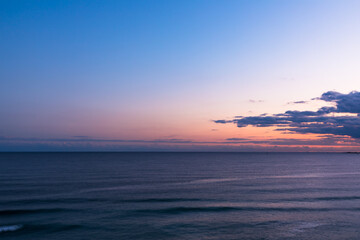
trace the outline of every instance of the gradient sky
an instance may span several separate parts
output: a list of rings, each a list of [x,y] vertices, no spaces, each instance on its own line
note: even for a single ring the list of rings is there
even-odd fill
[[[188,1],[157,0],[151,1],[99,1],[33,1],[1,0],[0,8],[0,151],[73,151],[82,150],[156,151],[160,150],[185,151],[360,151],[358,137],[347,134],[287,132],[276,130],[277,126],[259,127],[255,124],[237,128],[236,124],[219,124],[213,120],[230,120],[238,116],[259,116],[264,113],[271,114],[283,113],[289,110],[314,111],[323,106],[331,106],[338,103],[311,99],[321,97],[323,93],[334,91],[346,94],[360,89],[360,1],[337,0],[229,1],[196,0]],[[295,101],[310,101],[303,104],[294,104]]]

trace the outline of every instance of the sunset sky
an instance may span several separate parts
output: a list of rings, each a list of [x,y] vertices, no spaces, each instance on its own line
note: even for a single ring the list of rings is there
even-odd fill
[[[176,1],[172,0],[86,1],[32,1],[2,0],[0,6],[0,151],[360,151],[360,87],[360,1],[302,0],[233,1],[209,0]]]

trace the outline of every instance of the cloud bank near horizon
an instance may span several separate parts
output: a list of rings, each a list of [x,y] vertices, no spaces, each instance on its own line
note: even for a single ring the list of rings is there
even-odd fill
[[[0,137],[0,152],[3,151],[248,151],[267,151],[271,152],[276,151],[313,151],[317,148],[321,147],[320,151],[343,151],[356,150],[360,145],[360,140],[342,136],[324,135],[322,138],[312,139],[282,138],[259,139],[245,138],[228,138],[216,141],[200,141],[185,139],[178,139],[172,138],[141,140],[143,139],[104,139],[92,138],[88,136],[75,136],[68,138],[22,138]],[[334,146],[341,147],[334,150]]]
[[[329,135],[336,136],[347,136],[356,139],[360,139],[360,92],[356,91],[353,91],[347,94],[343,94],[335,91],[329,91],[324,93],[319,97],[313,100],[321,100],[327,103],[333,104],[333,106],[325,106],[320,108],[316,111],[297,111],[289,110],[284,113],[269,115],[264,114],[256,116],[237,116],[233,119],[229,120],[223,119],[213,121],[216,123],[222,124],[235,123],[240,128],[249,126],[262,127],[276,127],[276,131],[305,134],[308,133]]]

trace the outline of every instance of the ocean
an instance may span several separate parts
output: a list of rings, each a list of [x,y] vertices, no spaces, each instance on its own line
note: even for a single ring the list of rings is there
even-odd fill
[[[99,239],[103,240],[122,239],[170,239],[174,240],[227,239],[267,239],[271,240],[290,239],[360,239],[360,155],[340,153],[0,153],[0,239],[62,240]]]

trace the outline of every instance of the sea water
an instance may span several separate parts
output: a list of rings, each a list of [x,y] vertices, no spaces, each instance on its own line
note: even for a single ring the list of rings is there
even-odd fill
[[[172,239],[176,240],[181,239],[270,239],[360,239],[360,155],[335,153],[0,153],[0,239],[35,239],[39,240],[76,239]]]

